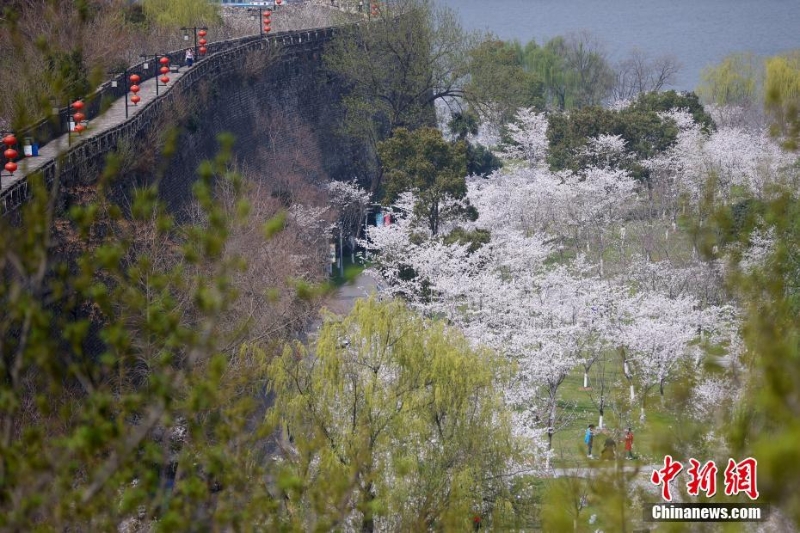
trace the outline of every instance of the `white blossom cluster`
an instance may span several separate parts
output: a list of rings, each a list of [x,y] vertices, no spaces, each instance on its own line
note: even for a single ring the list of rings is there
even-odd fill
[[[569,415],[560,408],[559,388],[570,372],[582,367],[586,384],[591,368],[603,359],[618,367],[617,375],[629,383],[631,400],[642,400],[649,391],[661,391],[686,367],[700,370],[709,344],[728,350],[727,365],[737,365],[741,346],[737,313],[725,300],[719,262],[699,260],[697,253],[678,262],[625,252],[626,227],[634,227],[651,194],[618,165],[630,155],[621,136],[605,135],[590,139],[583,155],[589,163],[579,171],[552,172],[542,164],[546,155],[546,116],[522,109],[508,131],[515,144],[504,152],[505,157],[524,160],[524,164],[493,173],[487,178],[468,178],[468,198],[480,214],[477,221],[462,225],[464,231],[490,231],[490,241],[474,250],[468,244],[431,238],[407,216],[390,226],[371,228],[364,243],[374,261],[373,269],[386,284],[388,294],[401,296],[422,311],[459,326],[472,342],[498,350],[514,362],[515,379],[505,396],[514,413],[515,433],[529,439],[540,460],[548,461],[549,438],[567,422]],[[740,187],[758,195],[789,161],[765,134],[729,127],[705,134],[686,111],[669,112],[680,129],[677,144],[665,153],[645,162],[653,181],[675,201],[685,193],[698,202],[709,177],[715,175],[721,196],[733,196]],[[593,261],[575,250],[575,243],[597,237],[618,239],[624,268],[607,275],[601,261]],[[703,380],[698,388],[694,416],[705,417],[730,382]],[[758,264],[769,253],[771,236],[755,234],[745,260]],[[669,210],[652,210],[666,241],[679,232]],[[414,198],[405,196],[399,207],[409,213]]]

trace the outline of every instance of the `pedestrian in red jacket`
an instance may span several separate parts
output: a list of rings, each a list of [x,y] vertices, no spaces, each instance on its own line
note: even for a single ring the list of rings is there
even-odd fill
[[[627,427],[624,439],[624,445],[626,453],[626,459],[633,459],[632,449],[634,438],[633,432],[630,427]]]

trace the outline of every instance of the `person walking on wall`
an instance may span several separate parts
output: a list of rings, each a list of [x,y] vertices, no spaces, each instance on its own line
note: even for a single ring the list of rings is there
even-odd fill
[[[625,434],[624,441],[624,445],[626,453],[626,459],[633,459],[632,448],[634,437],[633,433],[630,427],[628,427]]]
[[[191,67],[193,65],[194,59],[194,54],[192,48],[187,48],[185,55],[185,62],[187,67]]]

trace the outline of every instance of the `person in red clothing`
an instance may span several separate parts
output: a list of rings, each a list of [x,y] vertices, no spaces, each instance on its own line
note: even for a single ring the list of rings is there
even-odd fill
[[[634,438],[633,432],[630,427],[627,427],[624,439],[624,445],[626,453],[626,459],[633,459],[632,449]]]

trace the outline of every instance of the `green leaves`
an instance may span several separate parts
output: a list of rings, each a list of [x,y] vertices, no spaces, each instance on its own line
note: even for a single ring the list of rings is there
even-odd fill
[[[441,205],[447,199],[463,200],[466,195],[466,180],[467,148],[463,141],[448,143],[439,131],[433,128],[422,128],[412,131],[399,127],[389,139],[378,144],[378,151],[385,173],[385,202],[393,202],[402,192],[413,191],[418,198],[417,208],[419,217],[426,221],[433,235],[437,235],[441,214]]]
[[[292,439],[291,467],[307,489],[297,500],[296,517],[307,531],[328,520],[342,519],[359,509],[363,525],[383,515],[398,522],[398,530],[415,531],[434,524],[449,530],[468,528],[473,509],[504,502],[507,496],[502,477],[504,465],[513,452],[507,414],[501,395],[506,376],[501,361],[493,353],[473,350],[463,336],[439,322],[426,321],[395,301],[381,303],[373,298],[357,302],[351,314],[343,318],[327,317],[311,353],[300,348],[289,349],[269,367],[275,399],[272,416],[284,422]],[[307,490],[312,483],[328,490]],[[353,502],[338,510],[337,502]]]
[[[271,239],[285,228],[287,215],[286,210],[281,210],[274,216],[265,222],[263,226],[263,234],[267,239]]]

